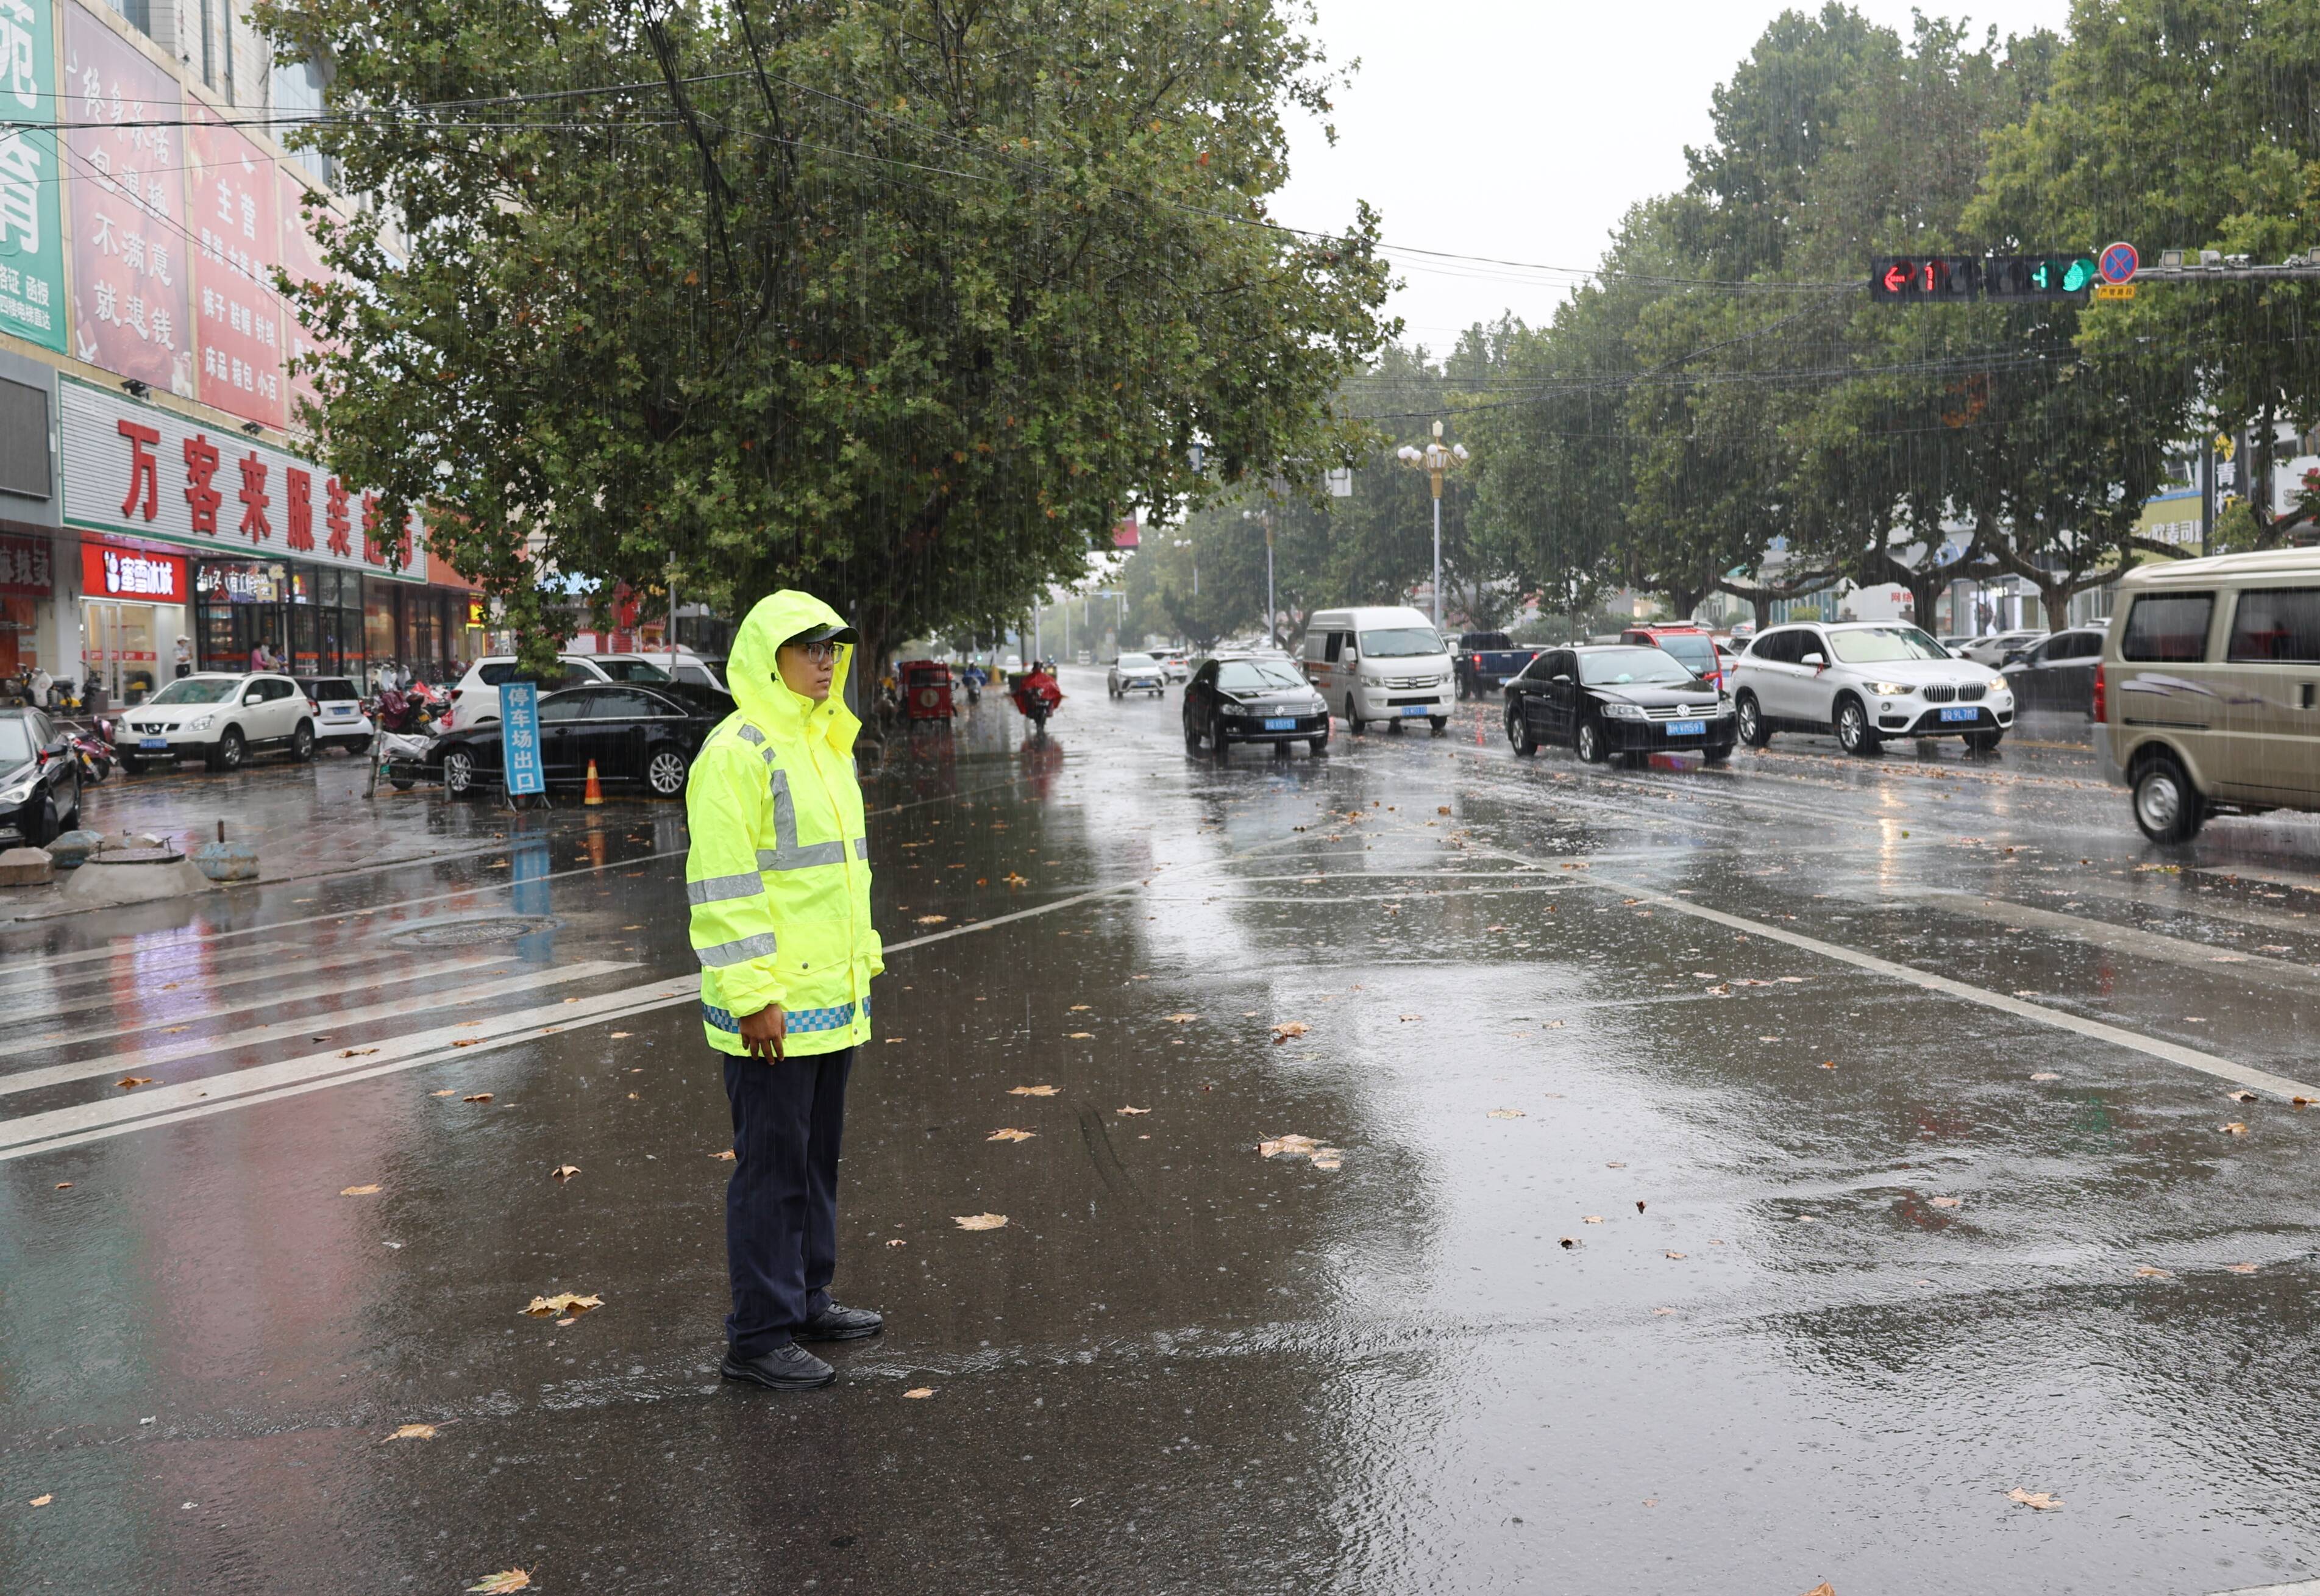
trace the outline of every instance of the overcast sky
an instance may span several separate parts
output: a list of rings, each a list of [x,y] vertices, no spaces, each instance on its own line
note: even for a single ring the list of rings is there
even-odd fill
[[[1361,62],[1352,86],[1337,98],[1335,148],[1311,124],[1296,127],[1291,178],[1273,208],[1274,219],[1295,227],[1336,228],[1350,219],[1358,198],[1382,212],[1383,234],[1404,286],[1391,307],[1408,322],[1405,337],[1440,351],[1462,327],[1509,310],[1533,324],[1547,319],[1573,280],[1568,268],[1591,268],[1625,210],[1637,199],[1679,186],[1686,177],[1683,147],[1708,140],[1710,95],[1783,6],[1767,0],[1633,0],[1581,5],[1563,0],[1318,0],[1321,38],[1334,63]],[[1977,34],[1994,23],[2002,35],[2067,24],[2068,0],[2009,0],[1966,13]],[[1438,261],[1395,251],[1395,244],[1565,268],[1551,273]],[[1908,0],[1855,0],[1863,14],[1908,34]]]

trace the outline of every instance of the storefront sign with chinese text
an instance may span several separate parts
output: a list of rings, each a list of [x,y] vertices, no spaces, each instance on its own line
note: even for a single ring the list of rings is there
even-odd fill
[[[23,595],[47,596],[52,592],[52,555],[47,538],[0,535],[0,593]]]
[[[64,7],[64,35],[72,213],[76,236],[71,259],[73,352],[84,360],[179,394],[192,396],[195,342],[187,317],[189,269],[186,249],[181,93],[173,78],[79,5]]]
[[[91,541],[82,544],[83,594],[88,598],[124,599],[163,604],[183,604],[186,598],[186,561],[182,557]]]
[[[187,130],[189,214],[186,224],[193,238],[197,396],[204,402],[275,428],[285,426],[286,412],[282,366],[282,305],[268,276],[279,258],[277,223],[279,189],[273,162],[237,129],[221,123],[204,109],[197,108]]]
[[[54,124],[57,115],[52,0],[0,0],[0,330],[55,351],[65,350],[65,293],[59,198],[62,185],[56,133],[51,129],[22,123]]]

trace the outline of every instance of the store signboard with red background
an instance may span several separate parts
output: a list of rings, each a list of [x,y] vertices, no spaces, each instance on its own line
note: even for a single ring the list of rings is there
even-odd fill
[[[335,274],[322,263],[321,249],[308,228],[303,200],[308,190],[301,168],[286,163],[278,168],[281,264],[295,284],[333,281]],[[283,360],[286,374],[289,420],[297,424],[299,401],[317,401],[311,373],[287,371],[292,360],[326,347],[299,320],[299,302],[295,296],[285,302]]]
[[[195,394],[195,331],[188,313],[191,272],[186,225],[183,97],[174,79],[106,24],[76,4],[62,11],[71,220],[70,280],[72,351],[78,358],[177,394]]]
[[[82,544],[83,596],[91,599],[122,599],[150,603],[179,605],[187,603],[186,559],[181,556],[91,540]]]
[[[280,184],[273,161],[237,129],[225,125],[196,102],[187,107],[188,229],[195,242],[193,277],[197,397],[205,404],[276,429],[284,428],[287,413],[283,368],[283,313],[269,274],[279,258]]]

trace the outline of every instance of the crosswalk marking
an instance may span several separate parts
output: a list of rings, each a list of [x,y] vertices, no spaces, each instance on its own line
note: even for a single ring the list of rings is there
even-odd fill
[[[159,1066],[189,1057],[222,1055],[241,1048],[311,1033],[320,1025],[343,1035],[348,1028],[373,1021],[412,1017],[415,1004],[406,997],[343,1011],[321,1013],[268,1024],[230,1034],[109,1055],[104,1059],[77,1061],[0,1076],[0,1096],[49,1086]],[[430,995],[421,1013],[437,1013],[460,1005],[635,968],[631,962],[588,961],[566,966],[556,966]],[[464,1029],[453,1028],[447,1036],[463,1036]],[[359,1042],[360,1038],[346,1035],[345,1043]]]
[[[177,982],[180,990],[197,982],[201,991],[211,992],[258,980],[278,980],[358,964],[379,964],[383,954],[377,947],[340,945],[328,952],[292,960],[255,959],[229,966],[219,960],[185,971],[174,966],[150,967],[141,960],[131,961],[126,969],[89,971],[46,984],[32,984],[13,993],[0,990],[0,1028],[69,1010],[69,1001],[136,986],[135,998],[159,994],[160,986]],[[237,961],[254,948],[232,950]]]
[[[351,982],[343,975],[322,982],[269,991],[262,997],[212,1007],[191,1007],[205,994],[201,991],[150,995],[151,1007],[133,1002],[119,1002],[96,993],[74,1005],[41,1014],[0,1018],[0,1033],[12,1032],[36,1023],[54,1025],[73,1016],[103,1009],[117,1012],[146,1012],[145,1019],[101,1029],[73,1026],[33,1037],[0,1034],[0,1047],[14,1048],[73,1045],[155,1029],[167,1025],[209,1021],[321,996],[358,993],[451,974],[474,975],[505,965],[508,960],[462,967],[459,960],[448,958],[429,965],[399,966]],[[176,997],[189,1006],[173,1011],[158,1001]]]
[[[149,971],[220,955],[213,944],[219,939],[204,933],[172,942],[151,939],[41,957],[12,955],[6,966],[0,969],[0,998],[39,986],[53,971],[112,960]],[[301,945],[276,941],[238,944],[222,951],[237,957],[292,948]],[[252,929],[275,930],[280,928],[269,926]]]

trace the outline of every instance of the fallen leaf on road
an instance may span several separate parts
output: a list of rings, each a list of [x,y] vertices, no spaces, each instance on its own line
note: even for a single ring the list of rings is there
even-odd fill
[[[1638,1213],[1645,1211],[1646,1205],[1645,1200],[1637,1200],[1636,1202],[1636,1207]]]
[[[1403,1022],[1418,1021],[1422,1020],[1422,1016],[1411,1013],[1405,1013],[1399,1016],[1399,1021]]]
[[[1295,1038],[1306,1035],[1310,1028],[1306,1023],[1298,1021],[1288,1021],[1272,1027],[1272,1035],[1273,1042],[1278,1045]]]
[[[1092,1039],[1092,1033],[1082,1031],[1080,1032],[1069,1033],[1067,1039]]]
[[[441,1089],[430,1093],[430,1096],[440,1098],[457,1095],[456,1089]]]
[[[124,1090],[131,1090],[138,1086],[148,1084],[154,1084],[154,1078],[131,1075],[124,1077],[116,1083],[117,1086]]]
[[[488,1102],[494,1101],[494,1094],[490,1093],[464,1095],[461,1102],[470,1103]]]
[[[379,1049],[376,1047],[342,1049],[338,1056],[341,1057],[353,1057],[366,1056],[376,1053]]]
[[[1582,1222],[1589,1225],[1600,1225],[1605,1222],[1602,1216],[1597,1215],[1583,1216]]]
[[[1028,878],[1011,872],[1003,878],[1011,890],[1029,884]]]
[[[1652,1311],[1654,1316],[1666,1316],[1672,1315],[1677,1311],[1673,1309],[1667,1307],[1655,1307]]]
[[[1262,1141],[1257,1149],[1263,1156],[1269,1158],[1278,1156],[1312,1156],[1320,1146],[1309,1137],[1292,1133],[1276,1138]]]
[[[1200,1016],[1192,1012],[1178,1012],[1165,1016],[1164,1019],[1168,1022],[1182,1024],[1194,1022]]]
[[[1115,1111],[1116,1114],[1122,1116],[1134,1116],[1149,1114],[1152,1111],[1147,1108],[1141,1108],[1131,1106],[1123,1106]]]
[[[1324,1171],[1333,1171],[1342,1168],[1342,1157],[1336,1149],[1323,1148],[1317,1151],[1310,1160],[1310,1167]]]
[[[986,1138],[987,1141],[1021,1142],[1032,1138],[1037,1133],[1024,1129],[1003,1128],[995,1131]]]
[[[2029,1078],[2035,1082],[2040,1082],[2059,1080],[2061,1076],[2057,1072],[2035,1072]]]
[[[609,1039],[623,1039],[630,1037],[633,1034],[626,1031],[613,1031],[609,1034]]]
[[[1790,975],[1779,977],[1776,979],[1782,984],[1803,984],[1806,978]]]
[[[578,1166],[567,1165],[556,1166],[551,1173],[553,1178],[560,1182],[566,1181],[582,1172]]]
[[[365,1195],[376,1193],[381,1188],[376,1183],[349,1186],[342,1189],[340,1194],[343,1196]]]
[[[944,915],[937,914],[917,916],[916,924],[929,925],[946,923],[948,917]]]
[[[2243,1122],[2233,1121],[2219,1127],[2222,1131],[2227,1134],[2241,1136],[2248,1135],[2248,1128]]]
[[[2041,1511],[2053,1510],[2063,1505],[2062,1500],[2047,1492],[2031,1492],[2018,1487],[2007,1492],[2008,1500]]]
[[[1508,1108],[1491,1110],[1487,1116],[1493,1119],[1505,1120],[1519,1119],[1527,1116],[1522,1111]]]
[[[1447,805],[1441,805],[1437,807],[1437,814],[1442,815],[1449,815],[1452,812],[1451,807]]]
[[[714,1160],[733,1161],[736,1157],[736,1152],[730,1148],[711,1155]]]
[[[1961,1206],[1962,1200],[1953,1196],[1936,1196],[1929,1200],[1933,1207],[1946,1209],[1954,1209]]]
[[[1050,1097],[1057,1094],[1059,1089],[1050,1084],[1027,1086],[1019,1086],[1009,1089],[1010,1094],[1037,1097]]]
[[[595,1295],[582,1296],[575,1293],[566,1292],[547,1296],[536,1296],[522,1312],[534,1317],[575,1316],[602,1305],[602,1297]]]
[[[482,1044],[483,1038],[468,1038],[467,1039],[454,1039],[449,1045],[455,1048],[464,1048]]]
[[[1606,1168],[1616,1169],[1620,1169],[1627,1166],[1624,1162],[1613,1161],[1606,1164]]]
[[[1668,1259],[1676,1260],[1682,1260],[1688,1256],[1682,1252],[1671,1250],[1664,1252],[1663,1256]]]
[[[620,928],[625,931],[632,931],[644,929],[641,924],[629,924]]]
[[[2257,1265],[2252,1262],[2241,1262],[2225,1265],[2228,1272],[2243,1274],[2252,1274],[2257,1272]]]
[[[1832,1584],[1827,1582],[1824,1582],[1813,1589],[1803,1593],[1803,1596],[1837,1596]]]
[[[903,1247],[908,1245],[905,1238],[889,1238],[885,1244],[889,1248],[897,1248]]]
[[[37,1508],[48,1505],[53,1501],[53,1493],[43,1493],[42,1495],[31,1499],[28,1505]]]
[[[423,1423],[412,1423],[401,1426],[386,1438],[391,1439],[430,1439],[436,1437],[438,1431],[434,1425]]]
[[[2258,1101],[2258,1095],[2252,1092],[2243,1090],[2228,1094],[2234,1101],[2247,1102]]]
[[[2152,1266],[2144,1265],[2136,1267],[2134,1273],[2138,1277],[2156,1278],[2164,1279],[2172,1277],[2169,1272]]]
[[[70,1182],[60,1182],[56,1183],[54,1189],[60,1191],[72,1189],[74,1183]]]
[[[909,1390],[902,1393],[903,1397],[910,1400],[920,1400],[930,1398],[936,1393],[933,1387],[920,1387]]]
[[[1077,1012],[1089,1011],[1092,1005],[1084,1003],[1070,1005],[1070,1011]]]
[[[971,1231],[993,1230],[1006,1226],[1009,1222],[1006,1215],[987,1212],[970,1216],[953,1216],[955,1224],[962,1229]]]
[[[465,1589],[471,1596],[500,1596],[530,1588],[530,1576],[527,1571],[518,1568],[489,1575],[476,1583]]]
[[[2290,1099],[2292,1106],[2298,1108],[2308,1106],[2314,1100],[2297,1094]]]

